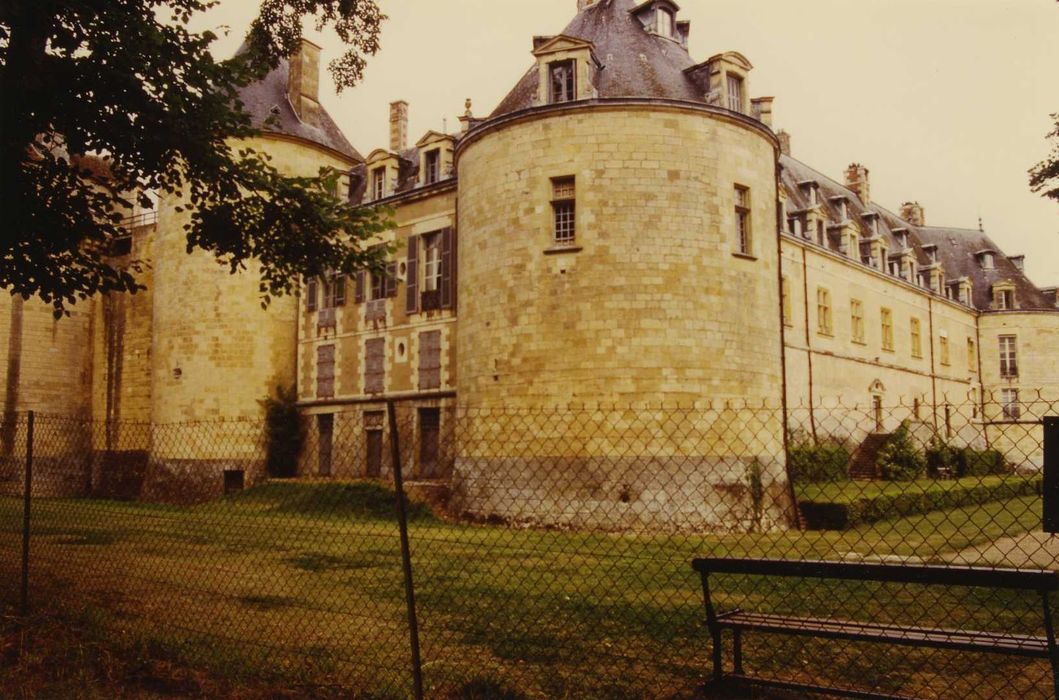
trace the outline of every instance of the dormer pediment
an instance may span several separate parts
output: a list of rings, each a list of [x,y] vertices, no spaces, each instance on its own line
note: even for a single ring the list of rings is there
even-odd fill
[[[599,62],[594,53],[594,43],[567,35],[560,34],[552,37],[534,37],[533,55],[539,58],[555,53],[585,50],[590,53],[593,61],[599,66]]]
[[[366,162],[370,166],[389,159],[398,160],[399,158],[398,154],[387,151],[389,150],[379,148],[372,151],[368,156]]]
[[[432,130],[430,130],[418,141],[416,143],[416,147],[422,149],[437,143],[444,142],[454,143],[454,138],[450,135]]]
[[[715,55],[708,59],[705,63],[725,62],[739,67],[748,72],[753,69],[753,65],[749,61],[743,54],[735,51],[730,51]]]
[[[680,7],[676,3],[671,0],[648,0],[628,11],[632,14],[637,16],[661,6],[669,9],[675,13],[680,11]]]

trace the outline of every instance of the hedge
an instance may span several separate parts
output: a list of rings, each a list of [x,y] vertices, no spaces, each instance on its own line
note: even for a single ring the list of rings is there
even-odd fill
[[[815,444],[807,443],[793,446],[789,449],[789,462],[791,478],[797,483],[815,483],[848,480],[848,466],[851,455],[843,445],[835,443],[825,443]]]
[[[918,484],[908,484],[905,490],[892,493],[881,492],[869,497],[839,498],[832,501],[819,498],[799,500],[800,510],[810,530],[844,530],[881,521],[1016,498],[1042,494],[1042,477],[1027,479],[1017,477],[1001,480],[977,481],[965,485],[952,482],[940,482],[925,487]]]

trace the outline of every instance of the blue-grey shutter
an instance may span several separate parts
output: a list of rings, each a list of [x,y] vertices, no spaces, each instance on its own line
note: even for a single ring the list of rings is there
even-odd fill
[[[417,312],[419,307],[418,290],[418,236],[413,235],[409,237],[407,245],[408,253],[406,271],[406,313],[411,314]]]
[[[365,283],[365,271],[358,271],[356,275],[355,288],[355,303],[359,304],[364,301]]]
[[[306,305],[307,311],[312,312],[317,310],[318,298],[318,287],[316,278],[310,278],[306,284]]]
[[[384,283],[385,297],[387,298],[396,297],[398,292],[397,285],[397,266],[396,262],[392,262],[386,264],[386,277]]]
[[[455,291],[455,243],[452,229],[448,228],[442,232],[440,265],[441,269],[440,297],[440,306],[444,309],[454,309]]]

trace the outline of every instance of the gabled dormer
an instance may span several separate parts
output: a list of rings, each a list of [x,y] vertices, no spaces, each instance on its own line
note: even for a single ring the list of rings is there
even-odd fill
[[[927,265],[935,265],[939,263],[938,252],[938,248],[937,244],[932,243],[926,244],[921,247],[923,251],[927,256],[929,261]]]
[[[880,221],[880,217],[878,213],[873,211],[868,211],[861,215],[864,222],[868,237],[872,239],[878,238],[881,236]]]
[[[973,283],[969,277],[961,277],[955,281],[956,289],[956,299],[962,304],[969,306],[973,306]]]
[[[909,248],[909,233],[908,228],[900,227],[892,230],[891,232],[895,239],[897,251],[903,251]]]
[[[992,308],[996,310],[1013,310],[1018,308],[1018,300],[1016,294],[1016,285],[1010,280],[1006,280],[996,283],[992,287]]]
[[[849,218],[849,209],[847,197],[843,195],[837,195],[828,198],[830,202],[837,212],[837,221],[841,223],[846,222]]]
[[[535,105],[555,104],[595,98],[598,94],[595,85],[598,72],[602,67],[595,54],[592,42],[565,35],[548,37],[535,37],[533,55],[537,58],[539,79],[538,90],[534,101]]]
[[[676,42],[686,47],[690,29],[690,21],[678,21],[677,17],[680,7],[670,0],[649,0],[629,11],[638,20],[647,32]]]
[[[699,87],[703,92],[705,101],[709,104],[747,115],[751,114],[751,101],[749,97],[748,76],[753,67],[746,57],[739,53],[730,51],[713,56],[705,62],[689,68],[684,71]]]
[[[806,180],[798,183],[798,187],[807,199],[809,207],[814,207],[820,204],[819,183],[814,180]]]
[[[396,193],[396,189],[400,173],[400,160],[398,154],[384,149],[377,149],[367,156],[366,165],[367,179],[365,195],[365,201],[376,201],[391,196]]]
[[[417,142],[416,146],[419,152],[419,172],[418,185],[423,186],[430,185],[453,176],[453,156],[455,145],[455,139],[449,135],[434,131],[430,131]]]

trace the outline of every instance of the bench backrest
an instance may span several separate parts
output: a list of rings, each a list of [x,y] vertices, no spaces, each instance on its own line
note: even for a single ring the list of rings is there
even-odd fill
[[[886,582],[1030,590],[1043,592],[1059,590],[1059,572],[1045,570],[911,564],[892,564],[857,562],[805,561],[774,559],[718,558],[697,558],[691,563],[694,569],[704,575],[719,573]]]

